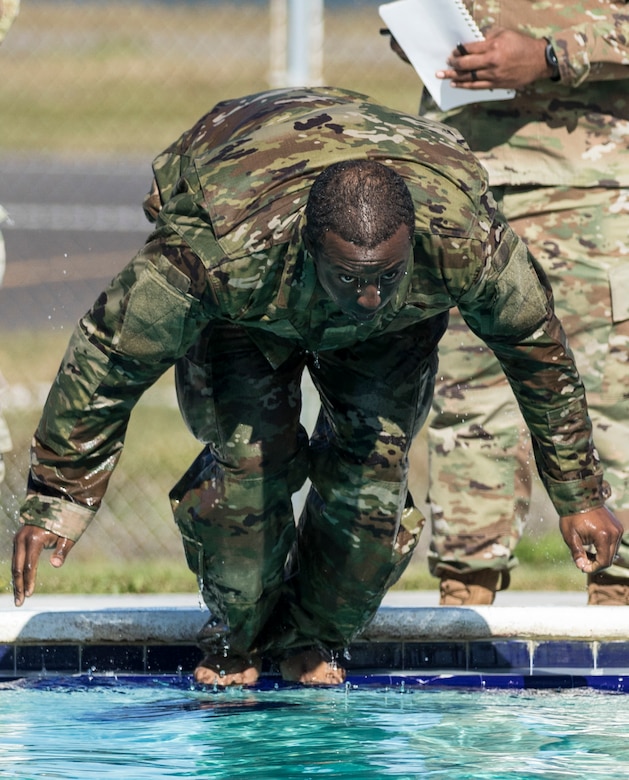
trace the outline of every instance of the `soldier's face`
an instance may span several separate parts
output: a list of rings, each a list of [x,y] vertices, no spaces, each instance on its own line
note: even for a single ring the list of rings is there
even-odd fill
[[[316,270],[319,281],[327,293],[343,312],[360,321],[367,321],[373,318],[377,312],[385,306],[395,294],[409,267],[412,243],[407,226],[401,225],[394,235],[374,248],[365,248],[344,240],[338,234],[331,232],[326,233],[320,249],[314,256]]]

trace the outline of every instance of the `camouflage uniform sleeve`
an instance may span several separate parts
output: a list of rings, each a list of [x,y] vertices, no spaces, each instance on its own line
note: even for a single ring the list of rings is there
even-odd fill
[[[206,298],[206,273],[198,258],[175,237],[151,241],[114,280],[76,327],[47,400],[33,442],[28,490],[21,512],[21,522],[39,526],[76,541],[87,527],[99,506],[120,456],[131,411],[145,390],[190,347],[211,315]]]
[[[613,4],[600,4],[594,11],[588,2],[583,12],[579,13],[579,3],[570,9],[572,26],[557,30],[548,36],[557,54],[562,84],[571,87],[578,86],[587,80],[593,81],[622,78],[627,78],[627,64],[629,60],[629,16],[624,2]]]
[[[531,434],[536,465],[551,500],[560,515],[573,514],[601,506],[609,496],[593,441],[584,388],[560,323],[554,313],[551,289],[544,274],[523,243],[497,214],[483,252],[490,260],[469,290],[461,295],[458,306],[468,325],[495,353],[511,385]]]

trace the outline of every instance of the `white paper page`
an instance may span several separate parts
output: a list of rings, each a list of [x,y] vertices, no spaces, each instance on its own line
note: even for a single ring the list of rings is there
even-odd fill
[[[452,87],[449,81],[436,78],[434,72],[447,68],[447,59],[458,44],[484,38],[462,4],[456,0],[397,0],[379,6],[379,14],[403,50],[440,109],[445,110],[471,103],[509,99],[515,97],[515,91],[503,89],[487,90],[469,90]]]

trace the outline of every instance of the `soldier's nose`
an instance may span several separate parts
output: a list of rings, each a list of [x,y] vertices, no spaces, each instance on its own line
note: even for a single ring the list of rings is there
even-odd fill
[[[369,309],[375,309],[380,305],[381,301],[380,292],[376,284],[368,284],[361,290],[357,300],[358,304],[363,307]]]

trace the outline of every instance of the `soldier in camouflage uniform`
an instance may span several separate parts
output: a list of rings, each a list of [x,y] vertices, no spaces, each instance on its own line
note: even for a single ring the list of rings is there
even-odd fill
[[[610,503],[620,521],[629,529],[629,309],[626,293],[629,278],[629,15],[625,3],[596,0],[539,3],[533,0],[466,0],[466,5],[488,40],[466,44],[467,57],[455,50],[442,75],[464,89],[516,88],[515,100],[472,104],[443,113],[425,96],[421,112],[459,130],[487,170],[493,193],[512,228],[523,238],[551,281],[557,313],[565,328],[585,385],[599,453],[613,493]],[[497,361],[466,327],[462,318],[453,313],[450,329],[440,347],[440,369],[429,428],[429,493],[432,516],[430,570],[441,579],[441,604],[492,603],[496,588],[509,584],[508,571],[517,563],[513,551],[524,529],[531,494],[530,451],[517,405]],[[629,534],[624,538],[617,563],[605,572],[588,577],[589,604],[629,604]]]
[[[12,443],[8,427],[2,413],[1,396],[4,390],[5,380],[0,372],[0,484],[4,481],[5,473],[5,465],[3,457],[3,453],[10,451],[12,447]],[[3,40],[19,11],[19,0],[0,0],[0,44]],[[0,231],[0,286],[2,283],[5,271],[6,257],[4,239]],[[6,211],[0,204],[0,226],[7,220],[8,216]]]
[[[197,681],[227,684],[255,681],[263,653],[279,659],[286,680],[340,682],[344,672],[326,664],[320,650],[347,646],[373,617],[387,588],[403,573],[416,545],[423,520],[407,492],[408,450],[429,409],[437,364],[436,349],[451,307],[458,306],[469,325],[496,352],[524,409],[544,483],[561,517],[561,529],[578,566],[590,571],[611,562],[621,529],[604,504],[607,490],[593,444],[583,388],[551,303],[551,293],[536,264],[495,207],[482,169],[454,130],[368,102],[366,97],[334,88],[276,90],[219,104],[153,162],[156,186],[145,210],[156,218],[156,228],[139,254],[107,288],[77,325],[35,434],[29,486],[15,540],[13,571],[16,606],[33,592],[38,558],[44,547],[54,548],[52,563],[59,566],[94,516],[120,454],[131,409],[145,390],[174,363],[181,414],[204,448],[170,495],[189,563],[213,616],[202,635],[207,654],[195,672]],[[321,412],[310,442],[299,421],[301,376],[307,368],[322,400]],[[312,485],[299,523],[294,522],[290,497],[310,478]],[[596,548],[590,561],[583,545]]]

